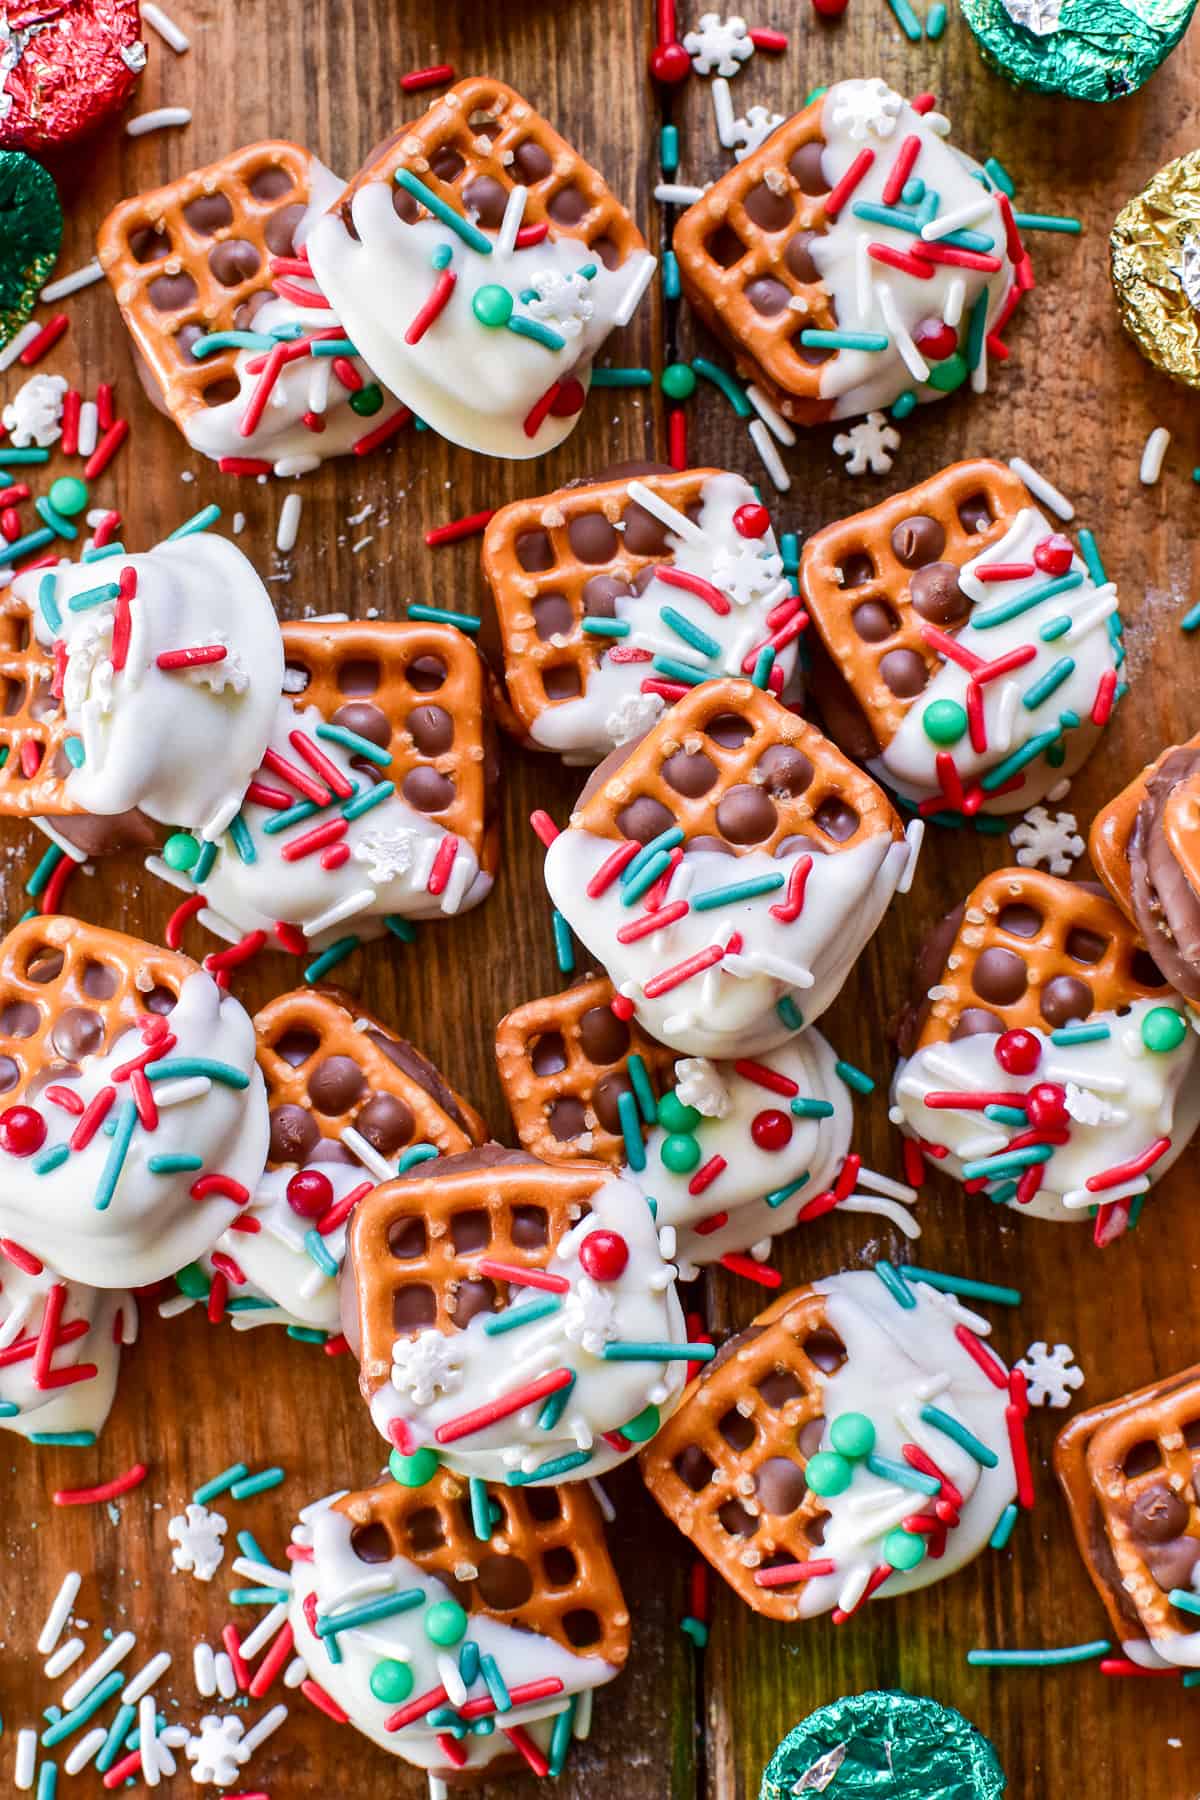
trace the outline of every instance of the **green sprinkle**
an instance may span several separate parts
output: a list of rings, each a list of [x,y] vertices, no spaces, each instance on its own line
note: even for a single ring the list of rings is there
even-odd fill
[[[1054,642],[1071,628],[1072,621],[1069,615],[1059,615],[1039,628],[1038,637],[1044,642]]]
[[[592,377],[592,385],[597,388],[615,389],[648,387],[653,385],[653,375],[649,369],[633,367],[625,368],[606,368],[593,368]]]
[[[965,709],[957,702],[948,699],[932,701],[925,708],[920,720],[926,736],[932,743],[941,746],[950,746],[960,741],[968,729],[968,719]]]
[[[250,1076],[231,1065],[211,1059],[193,1057],[189,1058],[165,1058],[151,1064],[146,1069],[147,1080],[152,1083],[179,1077],[206,1076],[219,1084],[239,1090],[248,1088]]]
[[[994,157],[989,157],[986,161],[984,166],[988,175],[996,187],[1000,189],[1008,198],[1012,199],[1015,193],[1015,184],[1005,167]]]
[[[706,358],[692,358],[691,365],[693,371],[719,389],[733,408],[739,418],[747,419],[754,416],[754,410],[744,391],[730,374]]]
[[[138,1118],[137,1109],[133,1100],[126,1100],[119,1108],[115,1133],[93,1200],[94,1210],[105,1211],[111,1202],[115,1192]]]
[[[874,1264],[874,1271],[897,1303],[906,1310],[913,1310],[916,1306],[916,1300],[904,1280],[902,1275],[889,1260],[881,1259]]]
[[[782,532],[779,539],[780,551],[784,572],[790,574],[795,574],[799,568],[799,539],[797,534],[792,532]]]
[[[575,970],[575,956],[573,942],[568,922],[558,909],[553,909],[551,918],[557,966],[562,974],[570,975]]]
[[[1024,746],[1016,751],[981,777],[980,784],[988,793],[1003,785],[1013,774],[1018,772],[1057,741],[1059,730],[1052,728],[1038,734]]]
[[[215,503],[211,503],[199,511],[169,534],[168,542],[176,540],[205,531],[221,518],[221,507]]]
[[[334,742],[381,767],[387,767],[392,760],[390,750],[383,748],[357,733],[343,726],[322,723],[316,726],[315,734],[318,739]]]
[[[1014,1181],[1008,1181],[988,1190],[988,1197],[993,1204],[1004,1204],[1016,1196],[1018,1184]]]
[[[886,334],[829,330],[809,328],[800,332],[799,336],[802,346],[815,348],[844,349],[872,352],[884,351],[889,347],[890,339]]]
[[[106,1704],[109,1699],[125,1685],[126,1677],[119,1670],[114,1670],[92,1689],[75,1709],[65,1714],[42,1735],[41,1742],[45,1748],[51,1748],[71,1735],[85,1722]]]
[[[390,1474],[397,1483],[408,1488],[418,1488],[427,1484],[433,1477],[440,1465],[440,1454],[431,1447],[423,1447],[408,1455],[396,1450],[391,1451],[388,1465]]]
[[[998,1456],[958,1420],[938,1407],[926,1404],[921,1409],[920,1416],[923,1421],[949,1438],[985,1468],[992,1468],[998,1465]]]
[[[1016,1502],[1010,1502],[1006,1507],[997,1524],[989,1541],[989,1547],[995,1550],[1001,1550],[1006,1547],[1011,1537],[1019,1512]]]
[[[407,169],[397,168],[394,179],[432,214],[448,227],[470,247],[482,255],[492,255],[492,242],[480,231],[451,207]]]
[[[242,1500],[272,1489],[282,1484],[285,1478],[285,1471],[275,1465],[254,1474],[240,1478],[230,1486],[231,1497],[236,1500]]]
[[[427,1143],[418,1143],[407,1148],[402,1154],[397,1165],[397,1173],[402,1175],[418,1164],[434,1159],[440,1154],[434,1145]]]
[[[1086,578],[1082,572],[1075,570],[1048,582],[1032,592],[980,610],[973,611],[969,621],[975,629],[989,629],[1005,623],[1057,595],[1080,587]]]
[[[481,626],[481,619],[455,611],[410,602],[406,613],[410,620],[451,625],[469,633],[477,633]]]
[[[198,360],[216,352],[226,349],[272,350],[277,342],[273,337],[252,331],[231,329],[207,334],[195,340],[191,346],[191,355]]]
[[[871,1453],[866,1456],[865,1465],[870,1471],[880,1477],[912,1490],[930,1496],[940,1494],[941,1482],[935,1478],[927,1476],[905,1464]]]
[[[585,618],[582,623],[582,629],[586,634],[614,638],[621,638],[629,634],[631,628],[629,622],[617,619],[593,618]]]
[[[319,1232],[314,1228],[305,1233],[304,1241],[306,1251],[310,1258],[325,1275],[330,1278],[336,1277],[339,1271],[339,1265],[335,1257],[331,1254]]]
[[[136,1721],[136,1710],[133,1706],[122,1704],[115,1715],[107,1737],[95,1760],[95,1768],[104,1774],[115,1760],[123,1740],[132,1724]]]
[[[1106,1655],[1112,1647],[1107,1640],[1098,1640],[1093,1642],[1059,1649],[1003,1650],[972,1650],[967,1653],[968,1664],[975,1667],[1038,1667],[1085,1662]]]
[[[46,526],[50,528],[57,536],[70,540],[78,538],[78,528],[57,511],[46,496],[37,496],[34,501],[35,510]]]
[[[548,1431],[556,1426],[564,1413],[577,1378],[572,1374],[570,1382],[562,1388],[549,1396],[538,1415],[537,1422],[539,1428]]]
[[[703,1649],[707,1646],[709,1639],[708,1627],[698,1620],[690,1616],[685,1616],[681,1621],[680,1628],[683,1633],[693,1644],[698,1649]]]
[[[622,905],[632,907],[671,866],[671,853],[665,849],[658,852],[640,869],[635,878],[623,884],[621,892]]]
[[[209,841],[204,844],[199,857],[192,872],[192,879],[197,887],[201,886],[206,879],[216,861],[217,853],[217,846],[215,842]]]
[[[1038,230],[1075,235],[1082,233],[1082,222],[1074,217],[1014,212],[1014,220],[1020,230]]]
[[[645,1062],[640,1053],[634,1052],[628,1056],[626,1067],[642,1117],[646,1124],[653,1126],[657,1121],[657,1104],[650,1078]]]
[[[789,1030],[798,1031],[803,1028],[804,1022],[803,1015],[790,995],[785,995],[776,1003],[776,1011],[781,1021]]]
[[[549,1777],[553,1779],[562,1774],[570,1748],[577,1705],[577,1700],[573,1695],[566,1708],[555,1718],[547,1755]],[[676,129],[666,126],[663,132]]]
[[[991,1157],[974,1159],[963,1164],[963,1180],[987,1179],[1017,1173],[1031,1166],[1047,1163],[1053,1154],[1053,1145],[1039,1144],[1014,1151],[1004,1152]]]
[[[1181,628],[1186,632],[1193,632],[1200,624],[1200,601],[1187,611],[1181,621]]]
[[[286,1335],[293,1340],[314,1344],[323,1344],[328,1341],[329,1334],[318,1329],[294,1325],[286,1327]]]
[[[70,737],[64,740],[63,749],[72,767],[77,768],[82,767],[85,759],[84,746],[82,740],[77,737]]]
[[[764,646],[758,654],[752,676],[752,684],[761,690],[766,690],[771,672],[773,668],[776,654],[775,650],[770,644]]]
[[[56,577],[53,571],[48,571],[39,582],[38,596],[40,609],[49,629],[55,634],[61,629],[62,618],[55,599],[56,586]]]
[[[114,582],[100,585],[80,592],[68,598],[68,610],[74,614],[116,599],[119,593],[119,584]]]
[[[861,1095],[873,1094],[876,1085],[874,1080],[862,1071],[842,1059],[835,1061],[835,1072],[845,1085]]]
[[[395,792],[395,783],[391,780],[378,783],[360,792],[343,804],[341,808],[342,816],[348,820],[356,819],[387,799]]]
[[[316,1635],[323,1639],[423,1606],[426,1596],[423,1589],[417,1588],[380,1596],[337,1615],[319,1615],[316,1620]]]
[[[239,811],[231,820],[228,829],[237,856],[243,864],[254,864],[257,860],[257,854],[252,837],[243,817]]]
[[[994,1122],[1022,1128],[1027,1124],[1027,1115],[1019,1107],[1000,1105],[989,1105],[983,1109],[985,1117]]]
[[[577,1450],[548,1461],[529,1473],[514,1470],[506,1474],[506,1485],[519,1487],[542,1481],[556,1479],[560,1476],[582,1467],[591,1461],[591,1451]]]
[[[675,125],[667,124],[662,127],[660,134],[660,165],[664,175],[671,176],[677,171],[679,164],[679,142],[678,129]]]
[[[937,0],[936,4],[932,6],[926,16],[924,28],[926,38],[932,41],[936,41],[940,39],[944,32],[947,21],[947,8],[943,0]]]
[[[361,416],[371,416],[380,411],[384,403],[383,389],[376,383],[367,383],[350,395],[349,404],[352,411]]]
[[[719,642],[670,605],[662,605],[659,615],[663,623],[678,636],[710,660],[720,655],[722,647]]]
[[[565,340],[560,334],[542,322],[523,315],[515,314],[507,322],[507,329],[511,332],[533,341],[553,351],[559,350],[565,347]]]
[[[833,1116],[835,1109],[832,1103],[808,1097],[798,1097],[790,1100],[790,1109],[794,1116],[802,1118],[824,1118]]]
[[[1089,528],[1080,528],[1078,532],[1079,548],[1091,579],[1096,586],[1106,585],[1107,577],[1103,561],[1099,551],[1095,536]]]
[[[605,1345],[603,1353],[604,1360],[629,1362],[678,1361],[708,1362],[716,1355],[715,1346],[701,1343],[676,1344],[651,1342],[611,1341]]]
[[[922,28],[921,23],[908,0],[888,0],[889,5],[901,29],[910,42],[920,42],[922,37]]]
[[[55,870],[64,858],[65,852],[53,843],[45,852],[25,885],[25,891],[32,898],[38,898],[43,892]]]
[[[1039,679],[1022,694],[1022,703],[1027,710],[1034,710],[1052,695],[1074,672],[1076,665],[1072,657],[1062,657]]]
[[[1050,1033],[1051,1042],[1057,1045],[1076,1045],[1082,1043],[1107,1040],[1110,1036],[1110,1028],[1103,1024],[1083,1024],[1061,1028]]]
[[[677,257],[672,250],[662,252],[662,282],[664,297],[668,300],[679,300],[682,290]],[[595,382],[596,376],[594,371],[593,382]]]
[[[903,211],[898,208],[878,203],[862,201],[854,203],[851,210],[854,215],[869,222],[890,226],[915,236],[919,236],[924,216]],[[936,203],[933,213],[928,213],[928,218],[936,214]]]
[[[97,1432],[82,1430],[81,1431],[29,1433],[29,1441],[36,1444],[53,1445],[68,1447],[90,1447],[97,1442]]]
[[[238,1531],[236,1535],[238,1545],[245,1557],[250,1560],[260,1563],[269,1568],[269,1560],[251,1533],[244,1529]]]
[[[661,852],[670,850],[683,843],[684,835],[682,828],[672,825],[641,847],[622,873],[621,880],[623,886],[636,879],[649,862]]]
[[[397,915],[386,915],[383,921],[386,929],[406,945],[414,942],[416,937],[416,931],[412,922]]]
[[[169,868],[185,873],[195,866],[201,851],[200,842],[188,832],[177,832],[169,836],[163,846],[162,855]]]
[[[493,1529],[492,1510],[485,1482],[477,1477],[469,1477],[469,1491],[472,1525],[476,1538],[485,1543],[490,1541]]]
[[[511,1710],[511,1701],[507,1688],[494,1657],[487,1653],[482,1653],[480,1659],[480,1671],[491,1698],[499,1714]]]
[[[290,1597],[288,1590],[276,1587],[255,1587],[251,1588],[236,1588],[230,1591],[229,1598],[232,1604],[241,1606],[260,1605],[274,1605],[287,1602]],[[233,1497],[238,1497],[235,1490]]]
[[[911,389],[898,396],[891,409],[891,417],[898,422],[902,421],[909,416],[917,407],[918,401],[917,393]]]
[[[699,686],[711,676],[705,671],[664,655],[656,655],[653,659],[652,666],[654,670],[670,679],[691,687]]]
[[[547,1294],[527,1304],[510,1307],[499,1313],[490,1315],[484,1322],[484,1334],[492,1337],[503,1335],[544,1318],[561,1310],[562,1302],[560,1295]]]
[[[632,1092],[626,1091],[619,1094],[617,1100],[618,1115],[624,1139],[626,1155],[629,1166],[636,1172],[642,1172],[646,1166],[645,1148],[642,1140],[639,1113],[636,1097]]]
[[[453,247],[448,244],[439,244],[434,250],[430,259],[432,266],[439,272],[447,268],[453,260]]]
[[[335,966],[350,956],[359,945],[360,939],[355,935],[338,940],[306,967],[303,973],[306,984],[312,985],[318,982]]]
[[[782,873],[772,873],[704,892],[694,896],[691,901],[692,908],[699,911],[710,910],[775,891],[784,886],[785,878]]]

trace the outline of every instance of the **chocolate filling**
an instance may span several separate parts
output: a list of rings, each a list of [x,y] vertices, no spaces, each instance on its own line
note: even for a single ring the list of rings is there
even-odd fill
[[[1168,980],[1189,998],[1200,998],[1200,899],[1171,852],[1161,827],[1163,810],[1174,787],[1200,771],[1200,750],[1185,748],[1173,750],[1147,781],[1146,795],[1136,815],[1128,846],[1132,903],[1135,921],[1154,959]]]

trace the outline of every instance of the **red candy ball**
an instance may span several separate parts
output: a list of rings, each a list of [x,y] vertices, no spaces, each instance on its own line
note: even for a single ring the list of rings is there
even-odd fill
[[[289,1179],[286,1190],[287,1202],[294,1212],[305,1219],[318,1219],[326,1212],[333,1201],[333,1187],[328,1177],[316,1170],[298,1171]]]
[[[1041,1046],[1035,1034],[1024,1029],[1014,1029],[1001,1034],[996,1040],[994,1051],[997,1062],[1008,1074],[1019,1075],[1029,1074],[1037,1067],[1041,1053]]]
[[[557,418],[572,417],[582,409],[586,399],[586,393],[581,382],[574,377],[561,383],[559,391],[549,409],[550,415]]]
[[[733,517],[733,523],[737,533],[746,538],[762,538],[770,527],[770,518],[767,508],[759,503],[749,503],[736,508]]]
[[[580,1262],[585,1272],[596,1282],[611,1282],[617,1280],[626,1268],[629,1258],[629,1249],[623,1237],[612,1231],[599,1229],[590,1233],[582,1242],[579,1253]]]
[[[1056,1083],[1039,1083],[1031,1089],[1027,1098],[1028,1114],[1031,1124],[1040,1128],[1058,1129],[1067,1128],[1070,1118],[1065,1105],[1065,1089]]]
[[[1036,545],[1033,553],[1034,561],[1038,569],[1046,573],[1057,576],[1069,572],[1073,559],[1073,548],[1069,540],[1062,533],[1055,533],[1043,539]]]
[[[0,1116],[0,1147],[15,1156],[30,1156],[39,1150],[45,1142],[47,1131],[45,1121],[40,1113],[30,1106],[15,1105],[6,1109]]]
[[[675,42],[657,44],[650,57],[650,72],[655,80],[666,85],[675,85],[686,79],[691,67],[691,58],[681,42]]]
[[[841,16],[847,8],[848,0],[813,0],[814,10],[819,16],[829,18]]]
[[[917,346],[924,356],[933,361],[945,360],[956,352],[958,345],[958,335],[955,328],[936,318],[923,320],[914,335]]]
[[[783,1149],[790,1141],[793,1134],[792,1122],[787,1113],[776,1109],[767,1109],[756,1115],[752,1121],[750,1129],[753,1141],[761,1149],[773,1152]]]

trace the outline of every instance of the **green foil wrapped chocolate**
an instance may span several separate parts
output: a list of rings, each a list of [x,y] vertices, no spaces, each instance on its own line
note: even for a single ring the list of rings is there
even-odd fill
[[[1182,36],[1191,19],[1198,0],[961,0],[961,9],[988,63],[1016,85],[1096,103],[1117,99],[1136,92],[1151,77]]]
[[[1200,388],[1200,151],[1193,151],[1167,165],[1119,212],[1110,237],[1112,279],[1122,323],[1147,360],[1174,379]]]
[[[990,1740],[958,1712],[929,1699],[896,1691],[876,1692],[835,1700],[794,1727],[775,1752],[764,1774],[759,1800],[788,1800],[809,1795],[831,1800],[1000,1800],[1008,1785]]]
[[[54,182],[44,168],[23,152],[0,152],[0,347],[7,343],[32,312],[40,290],[45,284],[57,259],[62,233],[62,213]]]

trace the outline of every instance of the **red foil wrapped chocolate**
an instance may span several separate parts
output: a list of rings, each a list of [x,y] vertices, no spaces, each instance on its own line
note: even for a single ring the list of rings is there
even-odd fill
[[[0,0],[0,147],[44,152],[74,141],[94,129],[128,100],[146,59],[138,0]]]

